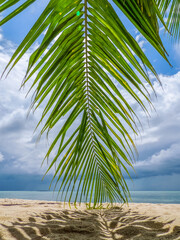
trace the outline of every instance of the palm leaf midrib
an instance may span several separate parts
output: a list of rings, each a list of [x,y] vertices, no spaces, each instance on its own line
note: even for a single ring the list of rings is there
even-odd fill
[[[88,55],[88,40],[89,36],[88,31],[88,4],[87,0],[84,0],[84,5],[85,11],[84,11],[85,29],[85,68],[86,86],[87,103],[87,107],[85,111],[86,111],[89,125],[90,134],[92,149],[92,157],[96,163],[97,170],[99,168],[98,166],[98,162],[96,156],[95,141],[95,133],[93,130],[92,121],[91,123],[92,114],[92,110],[90,102],[91,94],[90,96],[89,85],[90,80],[89,75],[89,68],[88,64],[90,61]],[[99,173],[100,175],[100,170]]]

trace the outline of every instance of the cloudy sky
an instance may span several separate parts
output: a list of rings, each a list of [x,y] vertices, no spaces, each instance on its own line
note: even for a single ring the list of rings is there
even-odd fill
[[[163,28],[160,29],[164,44],[169,54],[169,59],[174,68],[171,68],[149,45],[141,35],[126,21],[126,25],[150,59],[159,75],[163,88],[159,84],[156,80],[152,79],[157,94],[157,98],[152,94],[152,100],[156,110],[150,110],[151,117],[147,120],[140,108],[136,108],[143,125],[143,129],[140,136],[136,139],[136,143],[139,155],[135,165],[136,174],[132,173],[134,182],[127,180],[132,190],[180,190],[180,185],[178,184],[180,180],[180,83],[180,44],[174,42],[164,34]],[[48,146],[47,141],[44,136],[37,145],[36,142],[38,132],[32,133],[40,117],[42,109],[40,108],[35,114],[31,114],[27,117],[32,95],[26,96],[30,83],[23,89],[19,90],[27,65],[29,57],[33,49],[28,52],[8,76],[0,81],[0,190],[44,190],[48,188],[52,175],[47,176],[43,182],[41,180],[47,166],[45,163],[41,168],[41,163]],[[0,75],[5,67],[16,48],[32,25],[43,8],[47,1],[38,1],[24,12],[9,23],[0,28]]]

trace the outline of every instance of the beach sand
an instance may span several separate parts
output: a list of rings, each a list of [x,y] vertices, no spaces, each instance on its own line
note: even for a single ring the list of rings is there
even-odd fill
[[[145,240],[156,239],[160,240],[169,239],[173,240],[180,239],[180,204],[144,204],[130,203],[132,204],[122,206],[117,204],[113,208],[105,209],[97,209],[87,210],[85,204],[82,204],[77,210],[73,206],[70,210],[67,204],[64,208],[64,203],[32,200],[6,199],[0,199],[0,240],[9,240],[13,239],[24,240],[30,239],[37,240],[45,239],[60,240],[83,240],[87,239],[96,240],[110,239],[115,240],[119,239],[123,240],[127,239],[136,240]]]

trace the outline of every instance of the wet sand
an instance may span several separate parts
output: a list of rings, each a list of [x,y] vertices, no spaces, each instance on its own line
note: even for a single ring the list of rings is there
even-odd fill
[[[72,204],[71,210],[67,203],[64,207],[64,203],[32,200],[6,199],[0,199],[0,240],[9,240],[13,239],[24,240],[30,239],[37,240],[43,240],[47,239],[58,240],[87,240],[85,239],[98,240],[108,239],[117,240],[123,240],[127,239],[136,240],[163,240],[167,239],[176,240],[180,239],[180,204],[156,204],[132,203],[128,205],[130,206],[117,204],[113,207],[104,209],[95,209],[87,210],[85,204],[81,204],[76,210]],[[108,205],[104,204],[104,208]]]

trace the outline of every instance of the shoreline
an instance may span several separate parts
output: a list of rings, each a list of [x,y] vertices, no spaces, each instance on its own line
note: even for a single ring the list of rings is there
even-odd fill
[[[132,202],[137,203],[153,203],[157,204],[161,203],[166,204],[180,204],[180,191],[131,191],[130,194],[131,194]],[[59,195],[58,197],[58,190],[57,192],[49,191],[0,191],[0,199],[8,198],[11,199],[22,199],[37,200],[58,201],[63,201]],[[72,201],[74,200],[74,196],[72,196]],[[131,201],[129,198],[129,202],[131,203]]]
[[[180,239],[180,204],[169,204],[139,203],[129,203],[129,205],[115,204],[114,207],[106,209],[95,209],[87,210],[85,204],[77,205],[77,210],[71,203],[71,210],[67,202],[64,207],[64,202],[17,199],[0,199],[0,240],[24,240],[28,239],[41,240],[54,239],[67,240],[81,240],[90,239],[94,240],[109,239],[120,239],[147,240],[151,239],[155,240],[174,239]],[[102,205],[106,207],[107,203]]]

